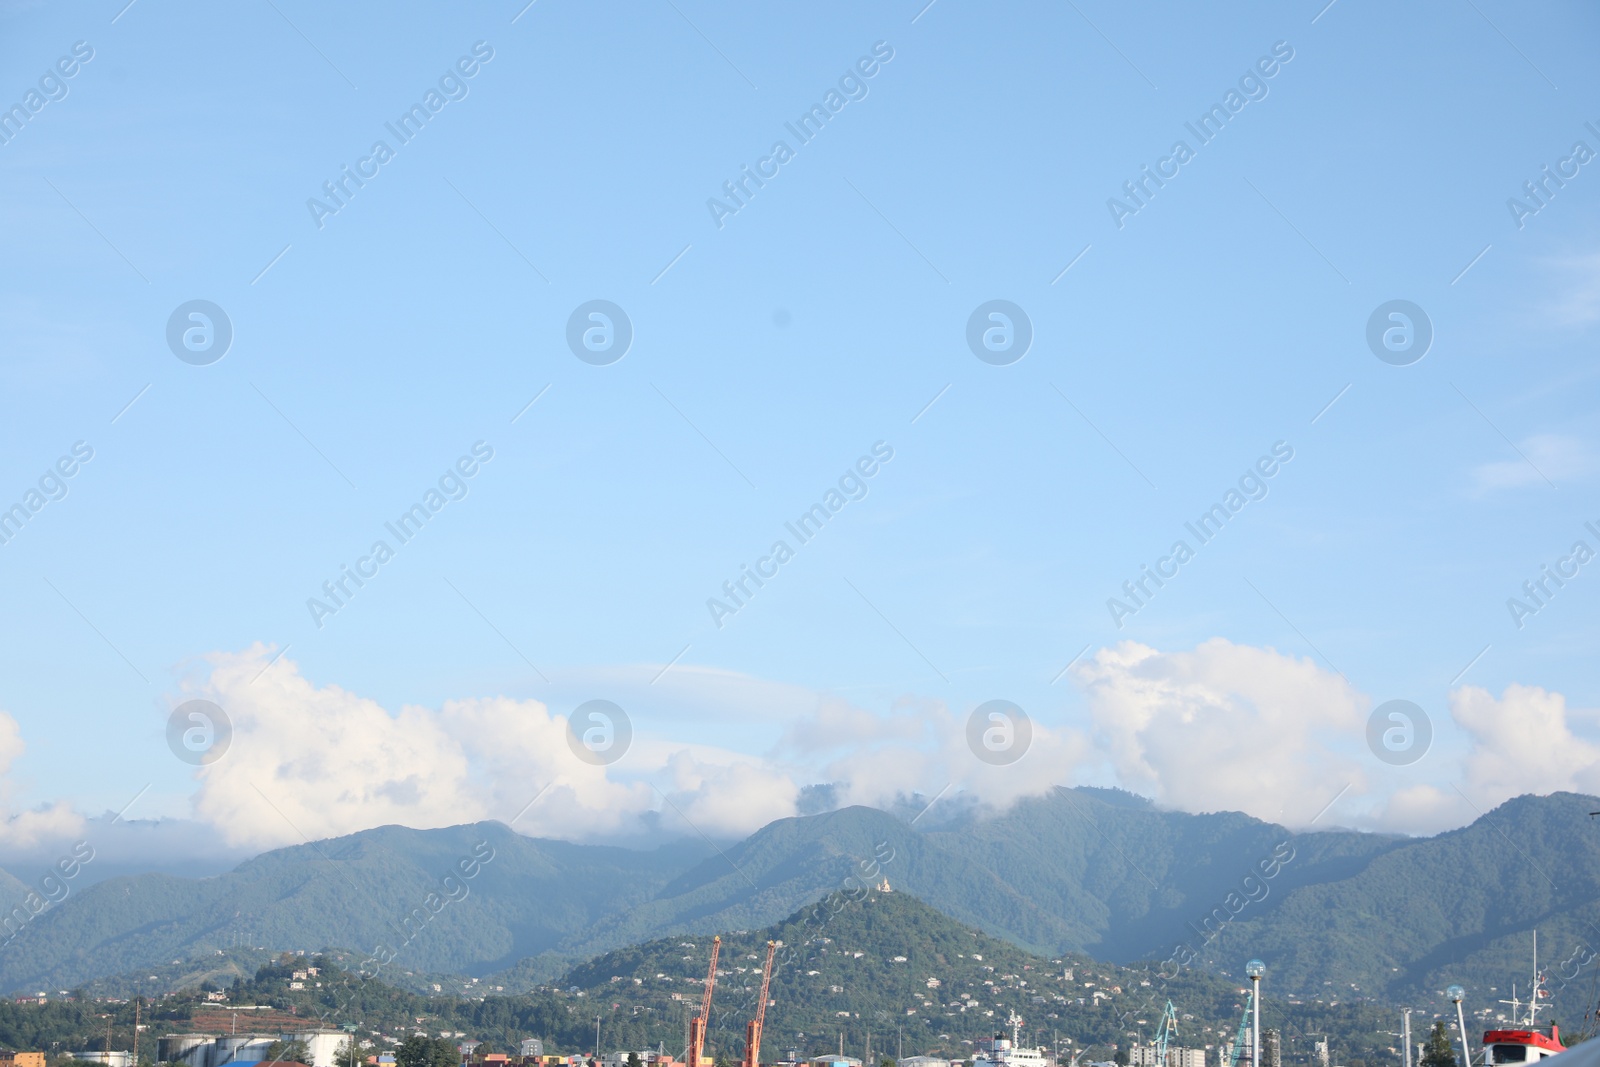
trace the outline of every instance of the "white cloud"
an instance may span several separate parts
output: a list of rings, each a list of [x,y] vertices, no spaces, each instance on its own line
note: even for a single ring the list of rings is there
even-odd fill
[[[1500,460],[1479,465],[1472,470],[1474,489],[1481,493],[1545,484],[1547,479],[1555,483],[1585,477],[1600,467],[1600,461],[1587,443],[1578,438],[1551,434],[1538,434],[1526,438],[1515,447],[1522,454],[1516,458]]]
[[[731,840],[795,813],[807,783],[826,783],[833,801],[901,811],[914,795],[995,809],[1091,775],[1150,796],[1165,807],[1194,812],[1229,810],[1303,827],[1348,786],[1344,802],[1325,820],[1419,834],[1457,827],[1514,794],[1565,789],[1600,793],[1600,745],[1575,731],[1600,726],[1595,713],[1567,708],[1561,694],[1512,685],[1498,698],[1470,686],[1451,693],[1451,715],[1470,746],[1459,764],[1431,763],[1421,779],[1376,766],[1363,745],[1371,700],[1311,660],[1214,638],[1189,651],[1164,652],[1132,641],[1101,649],[1071,672],[1086,697],[1094,734],[1047,725],[1035,714],[1031,746],[1019,762],[997,767],[979,760],[967,743],[970,708],[910,696],[879,712],[824,694],[726,672],[686,668],[677,693],[654,710],[622,761],[604,768],[580,762],[568,748],[565,719],[537,700],[467,697],[435,707],[389,707],[338,686],[314,684],[285,656],[263,673],[272,651],[262,646],[208,657],[209,674],[188,679],[184,696],[210,698],[228,710],[235,734],[224,758],[195,772],[194,817],[229,849],[251,851],[340,835],[392,822],[423,829],[493,818],[512,823],[522,833],[575,840],[636,839],[655,828]],[[0,785],[0,844],[20,853],[81,833],[84,823],[64,802],[32,812],[10,812]],[[7,774],[24,749],[15,721],[0,712],[0,774]],[[702,700],[719,726],[717,744],[682,739],[697,727],[692,708]],[[736,718],[782,734],[769,746],[758,731],[722,736]],[[1369,792],[1365,768],[1381,788]]]
[[[1572,730],[1575,719],[1594,723],[1594,711],[1568,708],[1564,696],[1538,687],[1510,684],[1498,699],[1483,688],[1466,686],[1449,693],[1450,716],[1469,743],[1460,766],[1440,771],[1460,784],[1419,783],[1398,790],[1381,801],[1369,821],[1376,828],[1414,834],[1434,834],[1475,820],[1480,814],[1516,796],[1566,791],[1600,795],[1600,745]]]
[[[1401,788],[1385,798],[1366,821],[1375,829],[1408,834],[1433,834],[1458,827],[1476,818],[1479,812],[1453,790],[1424,783]]]
[[[287,656],[263,674],[270,650],[258,645],[243,653],[212,655],[209,679],[191,684],[188,695],[212,699],[228,712],[235,732],[227,755],[199,771],[200,788],[194,802],[197,817],[217,827],[230,844],[270,847],[338,835],[386,823],[431,828],[486,819],[513,821],[518,832],[576,840],[642,832],[641,816],[662,807],[659,792],[640,776],[671,778],[667,796],[701,833],[740,836],[793,811],[798,786],[754,757],[638,735],[626,758],[610,768],[579,762],[568,746],[566,721],[538,701],[497,697],[451,700],[438,709],[408,706],[393,710],[334,685],[316,687]]]
[[[799,786],[790,778],[750,758],[717,764],[703,761],[687,750],[679,750],[669,758],[667,766],[673,787],[667,794],[663,812],[665,824],[685,823],[696,832],[715,837],[742,837],[770,822],[794,815]]]
[[[967,742],[967,724],[973,708],[958,714],[942,701],[903,699],[886,715],[877,715],[835,700],[823,701],[810,715],[792,724],[780,749],[811,755],[837,753],[819,768],[820,778],[833,783],[839,802],[889,808],[918,793],[931,799],[941,793],[1001,809],[1023,796],[1038,795],[1070,779],[1072,771],[1087,756],[1088,742],[1080,733],[1053,729],[1030,716],[1031,741],[1019,760],[1000,767],[978,759]]]
[[[258,645],[243,653],[211,655],[209,677],[190,683],[186,695],[212,699],[226,710],[234,726],[231,747],[222,759],[197,771],[196,817],[215,827],[229,844],[263,848],[334,836],[388,823],[431,828],[484,819],[513,820],[520,833],[580,840],[641,834],[653,812],[668,831],[735,839],[795,812],[803,781],[830,781],[841,803],[889,807],[918,792],[929,797],[942,791],[999,807],[1057,784],[1086,753],[1086,739],[1034,724],[1031,746],[1019,763],[993,767],[976,759],[966,745],[965,720],[937,701],[904,701],[887,715],[876,715],[837,699],[723,672],[685,672],[683,685],[717,694],[707,698],[717,716],[775,719],[757,696],[779,696],[789,730],[766,756],[651,734],[634,718],[634,742],[624,760],[605,768],[579,762],[568,747],[566,720],[538,701],[500,697],[453,700],[436,709],[413,706],[391,709],[334,685],[316,686],[285,656],[263,674],[271,650]],[[681,709],[673,709],[664,725],[682,729]],[[671,703],[688,706],[693,696],[678,692]]]
[[[1497,700],[1485,689],[1468,686],[1450,693],[1451,716],[1473,739],[1473,750],[1466,760],[1465,791],[1474,803],[1486,809],[1520,794],[1565,791],[1600,794],[1600,745],[1573,732],[1564,696],[1535,686],[1509,685]]]
[[[1216,638],[1189,652],[1165,653],[1130,641],[1102,650],[1072,672],[1089,697],[1092,715],[1122,784],[1169,806],[1188,811],[1239,810],[1266,820],[1305,826],[1348,785],[1359,793],[1365,786],[1358,756],[1369,701],[1340,676],[1320,669],[1312,661]]]
[[[44,842],[74,836],[82,832],[84,819],[73,810],[67,801],[59,800],[50,805],[18,812],[11,810],[11,797],[14,785],[11,767],[26,749],[17,722],[8,714],[0,711],[0,847],[27,849]]]

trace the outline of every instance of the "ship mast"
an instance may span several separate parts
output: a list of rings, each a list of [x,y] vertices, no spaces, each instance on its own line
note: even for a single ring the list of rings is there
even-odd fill
[[[1542,984],[1538,967],[1537,928],[1533,932],[1533,984],[1529,1002],[1529,1009],[1527,1024],[1530,1029],[1537,1028],[1536,1016],[1540,1006],[1538,1002]]]

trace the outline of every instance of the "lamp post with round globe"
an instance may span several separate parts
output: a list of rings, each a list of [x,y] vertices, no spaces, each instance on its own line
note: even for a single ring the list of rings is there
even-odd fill
[[[1245,972],[1252,982],[1252,996],[1251,1000],[1253,1024],[1252,1035],[1252,1067],[1261,1067],[1260,993],[1260,983],[1266,967],[1260,959],[1252,959],[1246,964]]]
[[[1458,1017],[1458,1024],[1460,1031],[1464,1067],[1471,1067],[1471,1056],[1467,1032],[1465,1027],[1462,1003],[1465,993],[1464,988],[1458,984],[1453,984],[1447,988],[1446,995],[1455,1005]]]

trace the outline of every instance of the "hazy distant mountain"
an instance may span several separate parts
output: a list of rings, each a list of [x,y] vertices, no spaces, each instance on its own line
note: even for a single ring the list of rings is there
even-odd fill
[[[497,822],[422,831],[392,826],[263,854],[216,878],[186,879],[160,874],[113,878],[88,887],[30,922],[0,961],[0,989],[68,988],[91,979],[206,954],[230,945],[315,950],[331,944],[368,952],[379,943],[399,950],[394,966],[415,970],[479,972],[559,948],[571,936],[646,901],[708,848],[695,842],[647,852],[531,839],[516,834]],[[460,875],[463,861],[477,873],[470,880]],[[404,922],[412,914],[431,916],[427,921]],[[431,893],[438,912],[428,910]]]
[[[1290,840],[1296,857],[1265,882],[1266,893],[1241,914],[1264,914],[1280,905],[1291,886],[1345,877],[1405,839],[1335,830],[1299,835],[1239,813],[1189,814],[1158,810],[1145,801],[1119,790],[1059,790],[1045,797],[1022,801],[998,818],[928,835],[942,850],[967,856],[1038,913],[1055,919],[1064,936],[1023,940],[1039,950],[1079,949],[1116,962],[1164,958],[1180,940],[1200,943],[1189,923],[1198,923],[1284,842]],[[1010,908],[972,886],[926,886],[915,878],[909,888],[956,917],[1002,936],[1017,937],[1018,921],[997,925],[996,918]]]
[[[0,901],[8,906],[24,897],[29,890],[28,885],[5,870],[0,870]]]
[[[1430,838],[1404,841],[1345,877],[1306,885],[1290,893],[1279,907],[1226,933],[1234,959],[1256,954],[1273,964],[1279,980],[1298,988],[1359,986],[1363,991],[1439,990],[1456,981],[1479,993],[1479,1004],[1496,998],[1482,995],[1493,985],[1506,998],[1513,980],[1525,998],[1532,969],[1532,931],[1538,927],[1540,967],[1567,1015],[1595,1007],[1600,944],[1600,827],[1587,814],[1597,808],[1595,797],[1560,793],[1545,797],[1524,796],[1505,803],[1464,828]]]
[[[1537,922],[1550,973],[1583,938],[1600,950],[1600,904],[1592,900],[1600,865],[1600,829],[1586,818],[1595,800],[1567,794],[1510,801],[1467,828],[1424,840],[1334,830],[1300,834],[1236,813],[1194,815],[1164,811],[1121,792],[1078,788],[1022,802],[1001,816],[925,831],[885,812],[860,807],[777,821],[740,842],[719,847],[687,840],[647,852],[528,839],[497,823],[424,831],[388,827],[264,854],[215,879],[193,880],[148,874],[93,885],[30,923],[21,950],[0,954],[0,989],[54,988],[237,945],[311,950],[334,945],[363,951],[380,942],[400,949],[397,969],[482,975],[501,972],[518,986],[544,981],[592,955],[668,935],[760,928],[839,887],[883,877],[955,919],[1037,953],[1078,951],[1116,962],[1161,959],[1183,944],[1199,966],[1234,975],[1251,954],[1267,960],[1279,990],[1360,989],[1375,994],[1434,989],[1454,980],[1507,991],[1514,976],[1525,987],[1529,932]],[[396,928],[482,840],[496,856],[406,944]]]

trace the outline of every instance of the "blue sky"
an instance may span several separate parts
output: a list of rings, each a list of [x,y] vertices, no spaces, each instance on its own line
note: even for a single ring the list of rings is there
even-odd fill
[[[1594,10],[1574,2],[1527,10],[1499,2],[1245,4],[1224,12],[1107,3],[727,5],[655,0],[601,7],[559,1],[331,9],[285,0],[215,5],[113,2],[3,5],[0,96],[17,102],[82,41],[94,54],[0,151],[0,188],[10,206],[0,318],[0,496],[9,507],[80,440],[94,455],[0,552],[0,709],[14,721],[7,812],[55,805],[48,833],[12,825],[11,846],[31,845],[149,789],[129,818],[195,818],[245,848],[273,838],[205,789],[311,791],[282,725],[335,689],[401,712],[505,696],[521,714],[564,716],[585,699],[615,699],[632,717],[642,762],[606,771],[618,787],[705,798],[728,766],[789,783],[747,810],[782,814],[797,788],[921,751],[898,790],[984,789],[932,757],[980,702],[1014,700],[1054,741],[1027,779],[1127,784],[1183,808],[1240,806],[1170,787],[1153,730],[1195,730],[1220,779],[1262,760],[1338,757],[1305,796],[1281,795],[1253,814],[1305,820],[1327,782],[1356,781],[1345,822],[1418,832],[1461,823],[1514,791],[1589,787],[1581,769],[1489,772],[1497,716],[1533,745],[1552,721],[1588,745],[1596,707],[1594,590],[1586,569],[1518,629],[1505,602],[1600,523],[1594,346],[1600,315],[1600,163],[1587,163],[1520,226],[1506,202],[1584,143],[1600,152]],[[1294,733],[1300,685],[1255,695],[1223,665],[1175,667],[1188,695],[1150,696],[1137,673],[1078,671],[1126,640],[1152,651],[1151,671],[1218,639],[1303,664],[1308,685],[1357,695]],[[716,627],[706,604],[880,440],[894,457],[738,614]],[[478,441],[494,459],[320,629],[306,605]],[[1115,625],[1107,605],[1279,441],[1294,457],[1140,612]],[[167,752],[165,719],[185,694],[239,701],[241,730],[223,764],[199,773]],[[1435,724],[1433,752],[1397,770],[1365,751],[1365,710],[1393,697],[1415,701]],[[1427,356],[1406,367],[1379,361],[1364,338],[1373,309],[1396,298],[1420,305],[1435,331]],[[979,361],[964,340],[969,314],[995,298],[1021,306],[1034,329],[1030,351],[1007,367]],[[226,357],[205,367],[178,360],[164,338],[174,308],[199,298],[223,307],[234,332]],[[624,359],[596,367],[567,348],[568,315],[595,298],[623,307],[635,333]],[[256,707],[211,675],[259,643],[307,688]],[[478,44],[492,53],[408,144],[386,130]],[[876,48],[893,54],[806,144],[786,129]],[[782,139],[794,156],[720,228],[707,202]],[[321,226],[306,202],[381,139],[395,154]],[[1194,155],[1120,228],[1107,202],[1181,140]],[[1186,130],[1276,49],[1285,60],[1208,144]],[[366,743],[325,722],[297,740],[311,750]],[[325,833],[391,817],[356,800]],[[1117,709],[1143,691],[1141,728],[1123,730]],[[1251,743],[1252,715],[1279,723]]]

